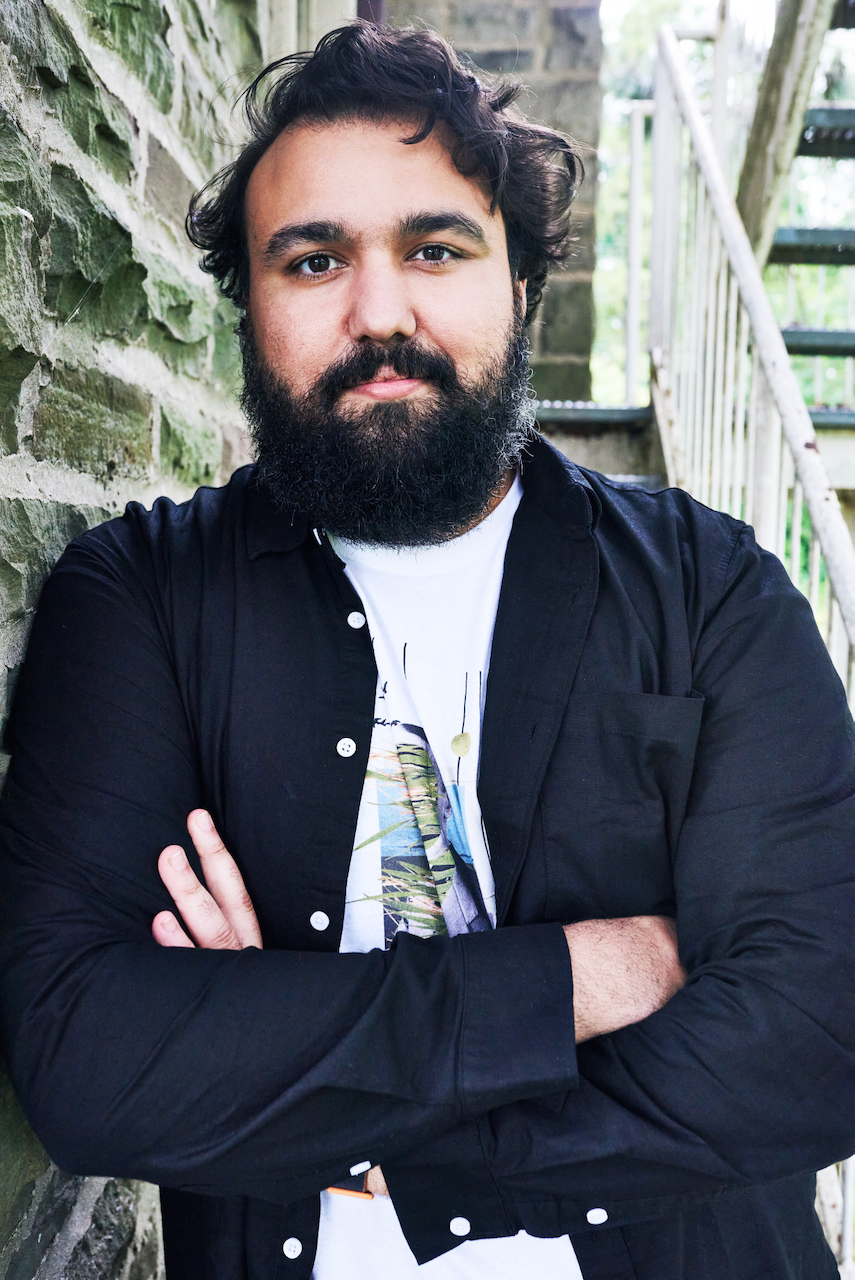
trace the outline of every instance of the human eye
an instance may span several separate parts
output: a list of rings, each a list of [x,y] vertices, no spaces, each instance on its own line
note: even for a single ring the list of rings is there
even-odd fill
[[[410,255],[412,260],[421,262],[442,264],[462,258],[462,253],[440,244],[428,244],[420,247]]]
[[[316,251],[295,262],[290,270],[295,274],[304,278],[322,278],[330,275],[345,264],[340,259],[329,253]]]

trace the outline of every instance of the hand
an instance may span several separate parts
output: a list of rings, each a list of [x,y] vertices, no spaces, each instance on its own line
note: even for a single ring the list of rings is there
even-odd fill
[[[161,852],[158,862],[159,874],[192,937],[184,930],[173,912],[166,910],[157,914],[152,923],[152,934],[159,944],[166,947],[198,947],[214,949],[242,949],[248,946],[262,947],[262,940],[255,912],[238,867],[221,840],[208,813],[198,808],[188,815],[187,828],[200,858],[207,888],[199,881],[181,846],[169,846]]]
[[[680,964],[675,923],[671,918],[659,916],[640,916],[620,919],[580,921],[564,928],[571,956],[574,993],[574,1013],[577,1043],[641,1021],[664,1006],[685,983],[687,974]]]

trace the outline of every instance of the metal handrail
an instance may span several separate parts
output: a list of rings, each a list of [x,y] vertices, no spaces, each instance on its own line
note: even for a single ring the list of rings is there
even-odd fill
[[[691,137],[692,158],[704,182],[701,197],[712,216],[709,224],[720,241],[728,282],[732,287],[719,316],[729,309],[735,317],[744,315],[743,330],[749,337],[756,379],[767,399],[766,417],[780,420],[762,422],[754,404],[756,437],[750,441],[757,457],[746,459],[749,471],[766,444],[774,451],[774,432],[781,427],[795,467],[794,481],[801,492],[848,641],[844,679],[850,685],[851,653],[855,643],[855,548],[818,447],[815,432],[762,281],[761,274],[725,178],[709,128],[700,111],[680,56],[674,30],[667,25],[660,30],[654,133],[654,233],[651,255],[651,294],[650,339],[654,379],[654,402],[663,432],[663,444],[671,482],[690,488],[691,478],[686,471],[686,425],[675,412],[673,378],[672,323],[677,285],[676,275],[679,213],[673,191],[680,186],[678,136],[682,123]],[[778,495],[773,493],[761,466],[753,466],[752,492],[744,497],[761,543],[775,550],[774,526],[779,522]],[[708,286],[714,286],[712,266]],[[708,342],[703,356],[711,357]]]
[[[708,126],[698,106],[671,26],[660,28],[655,96],[650,316],[651,394],[670,482],[754,525],[759,543],[780,556],[797,587],[803,584],[852,705],[855,701],[855,548],[818,446],[816,434]],[[818,1175],[818,1201],[824,1228],[839,1261],[841,1277],[855,1280],[855,1159],[844,1161],[841,1178],[834,1166]],[[828,590],[821,589],[823,564]]]

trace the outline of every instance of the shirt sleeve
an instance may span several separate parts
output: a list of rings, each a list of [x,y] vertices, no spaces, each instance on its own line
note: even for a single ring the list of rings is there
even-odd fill
[[[36,1133],[60,1166],[72,1172],[132,1177],[203,1193],[246,1194],[287,1203],[318,1191],[367,1158],[372,1164],[502,1102],[573,1086],[576,1079],[570,959],[559,925],[539,925],[454,939],[405,939],[390,953],[346,954],[252,949],[236,952],[160,948],[149,934],[153,915],[171,904],[157,874],[157,856],[166,843],[182,843],[199,869],[184,826],[188,811],[204,802],[193,727],[184,704],[143,548],[130,553],[101,532],[69,547],[43,591],[7,737],[12,759],[0,810],[2,933],[2,1027],[12,1079]]]
[[[579,1087],[563,1094],[505,1105],[383,1169],[406,1231],[419,1215],[415,1202],[437,1204],[437,1232],[447,1211],[442,1188],[467,1182],[485,1205],[501,1203],[514,1229],[549,1236],[658,1216],[684,1199],[821,1168],[855,1151],[855,778],[852,723],[843,689],[804,598],[794,589],[778,561],[757,547],[749,528],[739,538],[720,598],[703,623],[694,656],[694,685],[706,699],[690,798],[673,865],[680,953],[689,976],[686,985],[661,1011],[637,1024],[578,1046]]]

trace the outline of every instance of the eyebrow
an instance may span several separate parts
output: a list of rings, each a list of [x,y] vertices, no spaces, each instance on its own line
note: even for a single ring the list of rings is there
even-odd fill
[[[264,250],[265,259],[276,259],[301,244],[342,244],[356,239],[355,234],[342,223],[329,220],[317,220],[283,226],[271,235]],[[422,212],[411,214],[400,221],[395,229],[396,238],[407,239],[415,236],[436,234],[443,232],[455,232],[473,241],[480,247],[486,247],[487,239],[484,229],[474,220],[462,213],[453,211]]]

